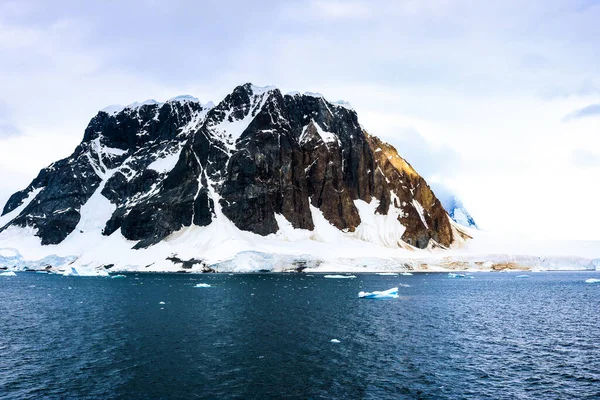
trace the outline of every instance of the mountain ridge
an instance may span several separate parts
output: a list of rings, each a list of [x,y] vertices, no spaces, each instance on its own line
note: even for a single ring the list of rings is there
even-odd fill
[[[246,84],[237,87],[218,104],[203,104],[193,96],[179,96],[165,102],[149,101],[100,110],[91,120],[73,154],[44,168],[26,189],[13,194],[4,207],[0,221],[0,239],[11,229],[31,229],[43,246],[62,244],[67,238],[98,231],[106,238],[118,232],[137,249],[149,248],[187,227],[209,225],[219,218],[226,218],[238,229],[267,237],[282,230],[282,217],[295,230],[311,231],[315,230],[315,212],[321,213],[328,223],[346,235],[396,248],[448,248],[468,237],[455,226],[427,183],[392,146],[371,135],[359,125],[357,113],[346,103],[329,102],[321,94],[282,94],[278,88]],[[367,222],[383,216],[387,218],[384,226],[366,227]]]

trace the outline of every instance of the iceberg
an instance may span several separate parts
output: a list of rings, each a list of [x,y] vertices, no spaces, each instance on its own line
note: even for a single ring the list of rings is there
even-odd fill
[[[325,275],[324,278],[335,279],[347,279],[356,278],[356,276],[354,275]]]
[[[413,274],[409,272],[404,272],[402,273],[401,274],[401,275],[406,276],[412,276]]]
[[[586,280],[585,283],[591,284],[600,283],[600,279],[594,278],[590,278]]]
[[[362,291],[358,293],[359,298],[375,299],[379,299],[398,298],[398,287],[395,287],[384,291],[364,292]]]
[[[530,276],[528,275],[520,275],[516,276],[516,278],[530,278]]]
[[[199,283],[194,286],[194,287],[199,288],[207,288],[212,286],[209,284],[203,283]]]
[[[475,277],[469,274],[468,274],[448,273],[448,278],[451,278],[458,279],[456,278],[472,279]]]
[[[340,340],[336,339],[331,339],[330,342],[333,343],[340,343]]]
[[[111,280],[112,279],[127,278],[125,277],[127,276],[123,275],[118,274],[120,275],[115,275],[111,276]]]
[[[383,273],[379,273],[376,275],[385,276],[395,276],[399,275],[397,273],[389,272],[381,272]]]
[[[16,276],[16,273],[11,271],[7,271],[9,272],[4,272],[0,273],[0,276]]]
[[[92,277],[93,276],[98,276],[107,277],[110,275],[105,270],[85,268],[79,268],[71,267],[70,270],[71,271],[67,270],[61,275],[66,276],[88,276]]]

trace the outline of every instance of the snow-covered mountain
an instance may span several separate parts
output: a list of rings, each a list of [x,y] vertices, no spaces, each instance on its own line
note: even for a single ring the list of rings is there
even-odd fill
[[[346,103],[329,101],[317,94],[282,93],[276,88],[247,84],[237,87],[218,104],[203,104],[192,96],[180,96],[162,103],[152,100],[125,106],[111,106],[99,112],[89,123],[81,143],[70,156],[43,169],[27,188],[14,194],[4,207],[0,221],[0,248],[12,247],[39,257],[51,255],[74,257],[87,265],[129,265],[132,261],[164,264],[166,259],[204,261],[231,257],[260,243],[276,247],[291,242],[328,243],[330,251],[341,250],[340,243],[367,244],[376,252],[384,248],[401,249],[450,248],[468,237],[452,221],[426,182],[391,146],[365,131],[359,123],[356,112]]]
[[[475,229],[479,229],[475,221],[462,202],[451,189],[442,184],[436,182],[431,184],[431,187],[437,197],[446,211],[453,220],[460,225]]]

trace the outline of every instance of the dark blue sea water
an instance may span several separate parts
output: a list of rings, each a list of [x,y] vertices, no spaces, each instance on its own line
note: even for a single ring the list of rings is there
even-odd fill
[[[363,273],[356,279],[325,279],[323,275],[281,274],[212,275],[165,274],[130,274],[124,279],[69,277],[20,272],[16,277],[0,277],[0,399],[194,399],[264,399],[268,398],[341,399],[600,399],[600,285],[584,284],[585,278],[600,277],[599,273],[532,273],[530,279],[517,279],[515,273],[478,273],[474,279],[449,279],[446,274],[416,274],[412,276],[381,276]],[[385,290],[401,283],[410,287],[400,287],[399,300],[367,300],[356,297],[359,291]],[[193,288],[200,281],[212,284],[211,288]]]

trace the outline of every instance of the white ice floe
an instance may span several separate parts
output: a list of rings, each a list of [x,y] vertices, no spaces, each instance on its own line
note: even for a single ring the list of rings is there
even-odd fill
[[[402,273],[401,274],[401,275],[406,276],[412,276],[413,274],[409,272],[404,272]]]
[[[331,339],[330,342],[333,343],[340,343],[340,340],[336,339]]]
[[[356,278],[356,276],[354,275],[325,275],[324,278],[335,279],[349,279]]]
[[[162,301],[158,303],[160,304],[161,305],[167,304],[166,303]]]
[[[384,291],[364,292],[362,291],[358,293],[359,298],[376,299],[398,298],[398,287],[395,287]]]
[[[107,277],[110,275],[105,270],[99,269],[81,267],[81,268],[71,267],[61,274],[64,276],[93,277]]]
[[[528,275],[519,275],[515,277],[518,278],[523,279],[526,278],[530,278],[530,276]]]
[[[16,273],[11,271],[6,271],[8,272],[4,272],[0,273],[0,276],[16,276]]]
[[[585,283],[593,284],[600,283],[600,279],[592,278],[590,278],[586,280]]]
[[[114,275],[110,277],[113,279],[126,278],[126,276],[124,275]]]
[[[448,278],[452,278],[456,279],[458,278],[467,279],[471,279],[475,278],[471,275],[467,274],[449,273],[448,274]]]
[[[379,273],[376,275],[385,276],[398,276],[398,274],[397,273],[389,272],[381,272],[383,273]]]
[[[199,283],[194,286],[194,287],[199,288],[204,288],[213,287],[209,284],[203,283]]]

